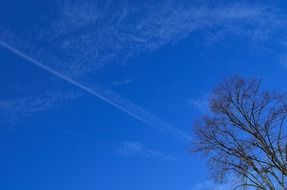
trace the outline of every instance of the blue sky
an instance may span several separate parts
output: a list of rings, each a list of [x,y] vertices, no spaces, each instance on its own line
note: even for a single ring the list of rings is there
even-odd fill
[[[261,78],[265,87],[276,90],[286,91],[287,55],[286,3],[279,1],[210,1],[161,0],[157,1],[61,1],[12,0],[0,2],[0,181],[0,189],[14,190],[19,189],[27,190],[94,189],[108,190],[112,189],[133,190],[175,190],[228,189],[229,184],[217,185],[209,179],[204,158],[189,153],[192,136],[192,124],[196,118],[208,111],[207,99],[213,88],[224,79],[233,75]]]

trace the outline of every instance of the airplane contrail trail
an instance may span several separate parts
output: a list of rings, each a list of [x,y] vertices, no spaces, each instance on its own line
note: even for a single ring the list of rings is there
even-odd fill
[[[90,87],[59,72],[50,67],[47,66],[41,62],[31,57],[18,49],[17,49],[12,46],[1,40],[0,41],[0,45],[4,48],[34,65],[67,82],[95,96],[105,102],[115,107],[136,119],[148,125],[156,128],[162,131],[166,132],[175,137],[182,140],[187,141],[191,141],[191,136],[185,132],[181,130],[162,120],[156,116],[147,111],[146,111],[130,101],[109,90],[103,88],[98,86],[96,87]]]

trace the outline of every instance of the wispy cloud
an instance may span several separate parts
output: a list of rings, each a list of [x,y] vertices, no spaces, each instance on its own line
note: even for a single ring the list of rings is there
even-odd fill
[[[20,97],[12,99],[7,100],[1,99],[0,102],[0,123],[11,123],[15,122],[24,117],[28,117],[32,116],[36,113],[47,110],[48,109],[58,104],[58,105],[66,101],[79,97],[82,93],[80,92],[75,91],[71,90],[64,90],[66,91],[58,92],[59,91],[51,92],[45,92],[38,96],[30,96]]]
[[[52,21],[50,25],[44,31],[40,32],[42,37],[39,40],[49,44],[54,50],[67,58],[69,65],[64,65],[72,75],[77,76],[84,74],[90,71],[94,72],[102,66],[111,63],[115,63],[120,64],[130,57],[141,53],[154,51],[167,44],[173,44],[189,36],[195,31],[206,30],[216,27],[217,31],[213,39],[222,37],[225,33],[230,33],[255,39],[260,39],[264,38],[277,27],[282,25],[284,20],[270,5],[241,3],[229,3],[214,5],[208,2],[200,3],[196,1],[191,1],[188,3],[181,3],[177,1],[169,0],[150,3],[144,2],[139,4],[123,1],[116,3],[112,1],[97,2],[86,1],[77,2],[65,1],[58,6],[58,19]]]
[[[120,156],[127,157],[138,156],[142,156],[146,158],[156,158],[164,160],[172,161],[176,161],[177,160],[174,156],[157,151],[146,148],[142,143],[134,141],[126,141],[128,142],[124,142],[118,147],[117,152]]]
[[[216,5],[210,2],[190,1],[184,3],[173,0],[166,0],[149,3],[144,1],[140,2],[114,1],[110,0],[104,1],[74,1],[66,0],[59,3],[54,7],[52,15],[57,15],[50,18],[45,14],[45,28],[43,24],[35,30],[27,31],[30,37],[22,36],[36,43],[45,46],[45,51],[51,51],[62,58],[64,62],[57,62],[51,61],[50,66],[58,68],[70,76],[75,77],[80,77],[90,72],[96,72],[104,66],[110,64],[123,64],[128,59],[146,52],[152,52],[166,45],[173,44],[191,35],[197,31],[209,31],[209,37],[203,38],[213,44],[223,37],[227,34],[233,34],[241,37],[245,36],[252,40],[268,38],[275,31],[279,31],[286,21],[285,17],[277,10],[276,6],[264,3],[233,2],[225,3],[218,2]]]

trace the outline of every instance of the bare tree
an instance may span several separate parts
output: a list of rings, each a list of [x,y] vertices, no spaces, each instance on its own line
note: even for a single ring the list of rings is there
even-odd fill
[[[227,80],[221,85],[215,89],[209,100],[210,106],[210,110],[208,114],[199,119],[194,126],[195,138],[193,147],[193,151],[201,153],[206,156],[213,176],[216,180],[223,181],[227,175],[237,176],[235,177],[241,181],[234,189],[274,190],[287,189],[287,136],[286,132],[287,102],[285,94],[276,93],[262,90],[260,81],[256,79],[251,79],[245,80],[238,77],[234,77]]]

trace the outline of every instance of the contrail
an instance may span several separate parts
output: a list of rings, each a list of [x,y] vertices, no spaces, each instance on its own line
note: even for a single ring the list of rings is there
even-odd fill
[[[0,45],[13,53],[18,56],[28,61],[32,64],[67,82],[95,96],[105,102],[115,107],[136,119],[148,125],[156,128],[160,130],[168,133],[174,137],[186,141],[191,141],[191,136],[177,128],[166,122],[162,120],[156,116],[146,111],[130,101],[109,90],[103,88],[98,86],[96,87],[90,87],[85,85],[80,82],[69,77],[47,66],[41,62],[33,58],[19,50],[1,40],[0,41]]]

